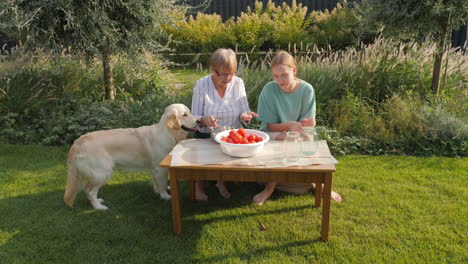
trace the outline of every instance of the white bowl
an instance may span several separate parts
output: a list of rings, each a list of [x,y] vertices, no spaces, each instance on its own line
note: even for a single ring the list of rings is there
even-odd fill
[[[245,144],[234,144],[221,141],[221,137],[228,137],[230,130],[228,130],[217,133],[215,137],[215,141],[219,143],[223,152],[227,155],[234,157],[250,157],[255,155],[261,151],[266,143],[270,140],[268,134],[258,130],[249,129],[245,129],[247,135],[254,134],[263,138],[263,140],[259,142],[255,143]],[[231,129],[234,130],[238,129]]]

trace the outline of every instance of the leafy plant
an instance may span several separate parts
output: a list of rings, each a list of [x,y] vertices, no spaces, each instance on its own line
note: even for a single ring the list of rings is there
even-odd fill
[[[37,72],[30,69],[25,69],[11,75],[0,75],[0,113],[34,114],[41,106],[51,101],[56,99],[55,94],[57,88],[55,80],[41,77],[41,71]]]
[[[412,42],[402,44],[390,40],[378,39],[375,43],[363,46],[359,49],[352,48],[344,51],[336,51],[314,48],[308,56],[296,57],[298,61],[298,77],[312,84],[316,93],[317,103],[317,116],[318,124],[336,132],[330,133],[332,148],[338,153],[348,154],[354,152],[378,155],[387,153],[427,155],[466,156],[466,134],[461,132],[466,130],[466,105],[468,99],[466,88],[466,55],[456,52],[450,54],[451,58],[447,73],[448,85],[443,100],[433,98],[430,88],[430,78],[431,58],[426,56],[434,50],[434,44],[427,43],[419,44]],[[254,106],[256,97],[267,82],[272,81],[268,58],[273,54],[267,54],[266,59],[260,64],[251,63],[242,67],[241,75],[252,94],[248,95]],[[430,116],[436,114],[428,109],[439,109],[437,125],[430,126]],[[459,132],[449,134],[440,125]],[[428,133],[434,130],[438,132]]]
[[[222,22],[221,16],[217,14],[211,14],[197,13],[196,17],[190,15],[187,20],[183,19],[175,22],[174,25],[164,25],[164,29],[171,35],[173,40],[172,45],[178,52],[199,53],[210,53],[220,47],[234,47],[235,39],[231,25],[232,21]]]
[[[440,92],[439,86],[441,74],[442,60],[446,52],[449,48],[449,33],[465,24],[468,16],[468,6],[464,0],[441,1],[439,0],[427,0],[423,2],[416,0],[408,0],[404,2],[397,0],[366,0],[362,2],[362,15],[365,21],[364,26],[374,27],[387,37],[396,37],[402,39],[409,39],[416,40],[428,36],[435,39],[436,47],[435,52],[429,55],[434,57],[432,71],[432,78],[431,87],[434,94],[438,95]]]
[[[242,12],[240,16],[238,17],[234,26],[234,31],[236,38],[236,44],[238,49],[242,51],[258,50],[263,47],[265,43],[271,43],[272,39],[272,33],[274,29],[274,24],[271,19],[271,16],[268,12],[269,8],[273,5],[269,2],[267,6],[267,11],[264,11],[262,2],[256,1],[253,12],[249,6],[246,13]]]
[[[308,34],[307,41],[312,43],[321,48],[330,48],[334,50],[341,50],[351,46],[355,46],[361,43],[369,43],[373,40],[375,36],[372,32],[364,30],[356,13],[359,8],[359,4],[350,4],[346,1],[342,4],[338,2],[337,7],[330,11],[327,9],[323,11],[312,11],[310,15],[311,25],[308,29]]]
[[[59,1],[52,4],[48,1],[14,1],[2,2],[2,8],[0,14],[0,31],[5,33],[12,38],[16,37],[32,50],[41,47],[50,50],[60,56],[64,47],[69,48],[66,52],[81,55],[85,54],[92,58],[100,58],[104,71],[104,83],[106,99],[114,100],[115,94],[111,64],[112,56],[118,53],[129,56],[147,49],[153,50],[159,49],[161,45],[156,41],[156,37],[162,33],[159,29],[160,23],[169,21],[171,12],[177,7],[172,0],[155,0],[151,1],[135,0],[131,2],[123,1],[85,1],[78,4],[68,1]]]

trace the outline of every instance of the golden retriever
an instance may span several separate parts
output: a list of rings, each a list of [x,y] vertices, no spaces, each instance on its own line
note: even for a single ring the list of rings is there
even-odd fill
[[[160,120],[157,124],[135,128],[104,130],[92,132],[84,135],[77,139],[72,146],[68,155],[68,171],[67,184],[64,196],[64,200],[67,206],[72,207],[76,195],[82,188],[94,209],[105,210],[109,208],[102,204],[103,200],[97,197],[99,189],[111,176],[115,166],[135,170],[147,169],[151,171],[154,191],[159,193],[162,199],[170,199],[171,197],[167,192],[167,169],[159,166],[161,161],[179,141],[185,139],[188,131],[193,131],[198,123],[197,119],[190,114],[190,109],[182,104],[172,104],[166,108]]]

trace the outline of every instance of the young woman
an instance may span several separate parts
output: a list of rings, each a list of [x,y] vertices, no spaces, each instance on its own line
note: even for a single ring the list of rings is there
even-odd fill
[[[289,53],[282,51],[276,54],[272,60],[271,65],[271,69],[274,81],[267,83],[264,87],[259,97],[258,107],[257,111],[259,116],[258,120],[262,121],[260,129],[269,133],[270,137],[275,140],[283,140],[286,132],[290,130],[301,132],[304,126],[315,126],[316,104],[314,90],[312,85],[296,77],[297,69],[294,59]],[[286,191],[292,191],[298,193],[306,192],[312,188],[312,185],[277,186],[277,182],[271,182],[266,184],[265,189],[253,197],[253,202],[261,205],[268,199],[277,187]],[[332,192],[332,200],[341,201],[341,197],[338,193]]]

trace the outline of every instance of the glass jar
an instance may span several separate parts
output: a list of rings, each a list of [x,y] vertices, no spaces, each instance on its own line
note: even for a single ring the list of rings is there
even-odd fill
[[[318,134],[316,131],[315,127],[309,126],[304,126],[302,130],[302,138],[301,149],[302,153],[306,156],[311,156],[315,154],[318,150],[318,143],[319,139],[318,138]]]
[[[301,135],[299,132],[295,131],[290,131],[286,133],[286,135],[284,141],[285,150],[286,158],[289,161],[297,161],[299,158],[301,154]]]

